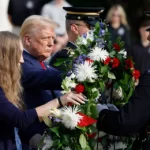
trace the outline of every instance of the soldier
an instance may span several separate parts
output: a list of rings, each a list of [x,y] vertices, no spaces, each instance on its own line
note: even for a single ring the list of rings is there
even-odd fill
[[[110,108],[106,105],[104,105],[98,104],[97,108],[99,112],[99,115],[97,125],[98,130],[100,130],[106,132],[106,133],[118,136],[126,136],[130,135],[134,133],[139,133],[139,135],[133,145],[132,150],[149,150],[150,148],[150,91],[150,70],[148,70],[142,75],[139,81],[139,85],[137,86],[133,95],[127,104],[119,110],[113,109],[115,110],[110,110]],[[150,28],[146,29],[149,33],[148,39],[150,42]]]
[[[75,43],[79,35],[80,36],[81,36],[86,33],[93,27],[95,26],[96,22],[100,21],[100,13],[104,11],[104,8],[94,8],[70,7],[64,7],[64,11],[65,9],[67,11],[66,20],[66,28],[68,36],[68,40],[69,40],[65,48],[55,54],[52,58],[50,62],[50,63],[53,67],[57,67],[53,65],[55,64],[57,58],[64,58],[68,57],[68,49],[76,49],[76,47]],[[59,66],[58,69],[61,69]]]

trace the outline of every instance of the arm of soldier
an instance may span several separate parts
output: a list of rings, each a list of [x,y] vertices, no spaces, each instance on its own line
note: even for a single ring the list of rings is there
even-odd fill
[[[62,66],[55,66],[55,62],[56,63],[58,58],[64,58],[68,57],[68,50],[64,49],[60,51],[59,51],[56,53],[54,55],[50,60],[50,65],[55,68],[61,70],[62,68]]]
[[[122,136],[128,135],[139,131],[141,128],[142,127],[146,124],[150,117],[150,75],[146,74],[141,77],[140,82],[135,91],[133,95],[129,101],[124,107],[120,109],[120,111],[103,110],[100,112],[97,125],[98,129],[110,134]]]
[[[23,71],[22,80],[22,84],[24,88],[28,88],[45,90],[61,90],[61,86],[62,78],[61,73],[63,73],[57,70],[52,67],[49,68],[45,70],[43,69],[36,68],[29,63],[25,62],[27,63],[22,64]]]

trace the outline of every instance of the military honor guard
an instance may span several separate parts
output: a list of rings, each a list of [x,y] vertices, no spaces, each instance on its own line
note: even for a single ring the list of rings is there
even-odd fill
[[[61,69],[61,67],[57,67],[53,64],[55,63],[57,58],[65,58],[69,56],[68,50],[72,50],[77,48],[75,44],[76,40],[77,40],[78,36],[81,36],[86,33],[93,28],[98,21],[100,21],[100,12],[101,14],[104,10],[104,8],[99,7],[101,8],[77,7],[64,7],[64,11],[65,9],[67,11],[66,20],[66,27],[68,36],[68,40],[69,40],[65,48],[57,52],[52,58],[50,62],[51,65],[56,68]]]

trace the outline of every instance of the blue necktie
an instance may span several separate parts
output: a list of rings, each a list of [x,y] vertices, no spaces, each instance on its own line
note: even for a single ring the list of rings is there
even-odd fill
[[[22,150],[22,146],[20,138],[18,134],[18,128],[14,128],[15,138],[16,146],[17,150]]]

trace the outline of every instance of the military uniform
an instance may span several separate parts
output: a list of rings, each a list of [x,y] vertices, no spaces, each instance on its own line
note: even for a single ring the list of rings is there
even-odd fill
[[[145,140],[143,143],[144,145],[148,147],[141,149],[144,150],[150,150],[150,142],[149,140],[147,141],[144,139],[148,136],[147,134],[149,133],[149,129],[150,113],[150,71],[146,71],[141,77],[139,83],[139,85],[137,86],[133,95],[130,99],[128,103],[118,111],[114,111],[108,110],[105,109],[101,111],[98,118],[97,127],[98,129],[107,133],[110,134],[118,136],[128,136],[135,133],[139,133],[140,131],[140,138],[141,140],[137,142],[139,145],[137,146],[136,144],[136,150],[140,149],[142,142],[141,144],[139,143]]]
[[[68,54],[69,50],[72,51],[77,48],[75,44],[71,42],[68,42],[65,48],[60,51],[59,51],[54,55],[50,61],[50,65],[53,66],[53,67],[58,69],[61,70],[61,66],[57,66],[57,68],[54,64],[57,60],[59,58],[67,58],[69,56],[69,52]]]
[[[90,7],[92,8],[86,7],[64,7],[64,10],[68,11],[67,12],[66,19],[69,20],[78,20],[83,21],[88,24],[90,28],[94,26],[95,26],[95,25],[99,20],[100,22],[100,13],[104,11],[104,8],[94,8]],[[61,69],[61,67],[56,67],[54,64],[58,58],[67,58],[69,55],[68,50],[72,50],[76,49],[76,45],[73,42],[69,41],[65,48],[64,48],[58,52],[52,57],[50,61],[50,65],[58,69]]]

